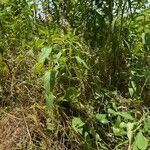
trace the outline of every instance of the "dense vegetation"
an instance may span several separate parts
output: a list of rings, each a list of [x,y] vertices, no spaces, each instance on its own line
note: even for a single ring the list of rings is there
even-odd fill
[[[150,12],[148,0],[47,0],[0,0],[0,109],[0,150],[13,150],[17,149],[26,150],[30,149],[37,150],[109,150],[147,150],[150,145],[150,62]]]

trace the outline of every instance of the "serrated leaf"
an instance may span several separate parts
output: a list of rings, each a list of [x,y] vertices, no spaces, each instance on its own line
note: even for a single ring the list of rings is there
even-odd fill
[[[139,131],[135,138],[135,142],[137,147],[141,150],[146,150],[148,146],[148,141],[146,137],[144,137],[141,131]]]

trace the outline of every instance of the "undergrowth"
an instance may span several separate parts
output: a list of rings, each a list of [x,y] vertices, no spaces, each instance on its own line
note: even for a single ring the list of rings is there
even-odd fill
[[[26,1],[22,2],[15,0],[11,1],[2,1],[0,8],[0,23],[1,27],[0,36],[0,127],[0,150],[13,150],[17,149],[26,150],[30,149],[53,150],[145,150],[149,149],[150,143],[150,127],[149,92],[149,55],[150,45],[149,41],[150,37],[149,30],[149,11],[144,2],[130,1],[118,1],[114,2],[110,1],[99,2],[71,1],[52,1],[50,6],[45,3],[41,3],[42,9],[41,14],[37,15],[38,4]],[[43,14],[43,18],[38,17]],[[139,6],[135,8],[135,4]],[[135,11],[133,14],[132,9]]]

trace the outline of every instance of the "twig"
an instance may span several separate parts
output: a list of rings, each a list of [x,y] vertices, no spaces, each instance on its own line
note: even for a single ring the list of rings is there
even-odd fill
[[[32,139],[31,136],[28,125],[26,121],[26,119],[24,113],[22,112],[23,117],[26,127],[27,131],[30,141],[29,143],[31,144]]]

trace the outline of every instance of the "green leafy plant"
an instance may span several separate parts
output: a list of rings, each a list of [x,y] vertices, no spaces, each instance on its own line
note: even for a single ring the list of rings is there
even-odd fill
[[[28,0],[24,1],[15,0],[7,1],[1,0],[0,3],[0,71],[0,103],[7,108],[11,104],[24,107],[25,110],[36,105],[41,105],[43,106],[34,108],[34,115],[23,114],[23,121],[28,134],[20,143],[24,143],[23,150],[25,146],[28,149],[85,149],[90,150],[127,149],[129,150],[148,149],[149,145],[150,132],[149,89],[149,68],[150,32],[148,0],[138,1],[140,0],[118,0],[114,1],[108,0],[99,1],[81,0],[71,1],[67,0],[35,1]],[[27,147],[28,143],[33,143],[34,147]],[[16,114],[14,116],[10,115],[17,119]],[[24,130],[21,123],[21,130]]]

